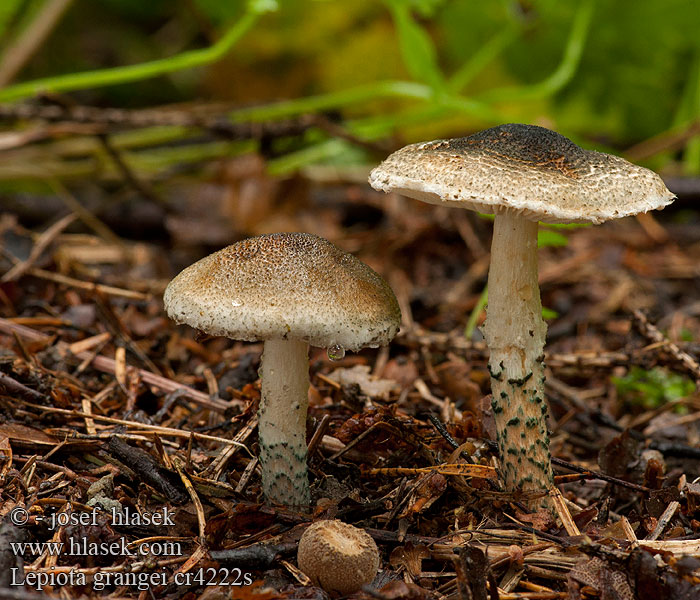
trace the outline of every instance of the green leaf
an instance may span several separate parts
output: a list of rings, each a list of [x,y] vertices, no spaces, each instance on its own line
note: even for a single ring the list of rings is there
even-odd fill
[[[392,14],[399,38],[399,43],[402,57],[406,67],[413,78],[419,81],[429,84],[434,91],[444,90],[446,85],[444,77],[437,63],[436,52],[432,40],[425,30],[416,23],[411,14],[409,4],[401,0],[385,0]]]
[[[547,320],[559,318],[559,313],[556,311],[552,309],[543,306],[542,311],[542,318]]]

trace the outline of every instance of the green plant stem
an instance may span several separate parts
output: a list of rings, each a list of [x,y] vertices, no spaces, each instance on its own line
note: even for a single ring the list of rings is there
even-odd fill
[[[533,85],[502,88],[487,92],[480,96],[480,100],[487,103],[507,101],[540,99],[550,96],[557,92],[570,82],[578,68],[591,24],[596,0],[583,0],[576,14],[562,58],[557,68],[546,78],[542,81]]]
[[[448,89],[454,93],[459,93],[492,61],[506,48],[515,40],[520,32],[519,28],[512,26],[503,30],[488,41],[463,65],[451,76],[448,82]]]
[[[260,121],[283,118],[305,113],[310,113],[337,108],[353,104],[359,104],[382,98],[408,98],[424,100],[430,99],[433,94],[429,86],[413,82],[388,80],[362,85],[344,90],[302,98],[282,101],[271,104],[232,111],[228,116],[234,121]]]
[[[340,155],[348,149],[348,144],[345,140],[334,138],[330,138],[306,147],[297,151],[286,154],[278,158],[272,159],[267,162],[267,171],[270,175],[277,176],[286,174],[297,170],[307,165],[320,162],[334,158]]]
[[[244,34],[248,32],[258,20],[260,13],[251,10],[245,13],[224,35],[221,39],[210,47],[189,51],[170,57],[132,65],[54,76],[16,84],[0,90],[0,102],[16,101],[42,93],[57,93],[133,82],[211,63],[223,57]]]
[[[430,86],[416,82],[388,80],[359,86],[335,92],[279,102],[272,104],[233,111],[229,116],[233,121],[260,121],[284,118],[300,114],[317,112],[387,98],[402,98],[429,101],[433,105],[444,106],[487,120],[493,120],[497,114],[484,103],[456,95],[436,96]]]
[[[465,328],[464,335],[467,340],[471,340],[473,334],[479,317],[486,307],[488,300],[488,286],[486,285],[483,289],[481,294],[476,304],[471,312]]]
[[[449,110],[444,105],[423,104],[418,106],[413,106],[405,110],[374,116],[351,120],[346,122],[346,127],[356,135],[367,140],[375,140],[391,134],[395,129],[409,125],[431,122],[435,122],[447,114],[449,114]]]

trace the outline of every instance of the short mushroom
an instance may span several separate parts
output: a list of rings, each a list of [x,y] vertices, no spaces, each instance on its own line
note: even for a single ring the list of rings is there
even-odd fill
[[[541,127],[518,124],[506,124],[482,131],[469,137],[413,144],[396,151],[370,174],[370,183],[375,189],[406,195],[423,201],[495,214],[488,287],[489,297],[484,333],[490,350],[489,368],[491,375],[492,397],[501,461],[500,474],[507,490],[535,491],[551,488],[552,480],[544,394],[544,347],[546,326],[542,319],[537,272],[537,223],[601,222],[665,207],[675,199],[657,174],[618,157],[581,148],[562,135]]]
[[[307,469],[306,422],[309,383],[308,364],[308,345],[325,347],[335,354],[388,344],[400,326],[400,311],[395,296],[386,282],[364,263],[320,237],[303,233],[281,233],[248,238],[209,255],[185,269],[171,281],[164,293],[164,303],[168,315],[178,323],[185,323],[207,333],[245,341],[265,341],[261,370],[262,390],[258,424],[263,493],[270,502],[291,506],[307,506],[310,500]]]
[[[380,562],[378,548],[370,535],[363,530],[337,520],[322,520],[314,523],[307,528],[299,541],[297,559],[298,567],[311,579],[312,583],[328,592],[347,595],[359,590],[363,585],[371,583],[376,576]]]

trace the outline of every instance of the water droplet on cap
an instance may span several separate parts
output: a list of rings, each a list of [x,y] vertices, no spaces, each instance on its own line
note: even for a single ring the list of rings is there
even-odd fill
[[[242,306],[243,303],[238,299],[233,299],[231,302],[232,306],[237,307]]]
[[[338,344],[334,344],[327,348],[327,355],[330,361],[339,361],[343,359],[345,355],[345,350],[342,346]]]

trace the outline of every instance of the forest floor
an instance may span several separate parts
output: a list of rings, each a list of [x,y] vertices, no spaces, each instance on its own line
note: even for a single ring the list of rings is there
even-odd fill
[[[269,178],[259,158],[249,155],[216,163],[202,180],[154,190],[111,190],[100,195],[87,183],[50,197],[7,197],[0,219],[0,383],[0,598],[225,598],[326,598],[296,566],[296,543],[312,519],[337,518],[367,530],[382,553],[380,575],[354,598],[411,599],[700,598],[700,399],[696,387],[700,371],[700,215],[684,197],[663,212],[592,227],[550,230],[539,253],[542,303],[549,310],[546,366],[552,452],[558,490],[555,515],[527,512],[522,498],[444,467],[471,460],[497,466],[486,349],[477,327],[466,338],[464,328],[473,311],[478,325],[485,318],[478,306],[488,271],[491,222],[471,212],[436,207],[370,190],[363,173],[311,167],[292,177]],[[257,459],[256,413],[260,395],[258,373],[262,345],[201,336],[165,317],[161,300],[166,283],[182,268],[218,248],[251,234],[304,230],[327,238],[380,272],[394,289],[403,313],[402,329],[390,346],[330,360],[325,349],[311,348],[308,434],[313,507],[310,514],[263,504]],[[106,517],[107,507],[170,515],[174,524],[118,524]],[[70,543],[84,543],[103,551],[70,553]],[[90,522],[78,518],[96,506],[106,510]],[[48,542],[65,544],[58,553]]]

